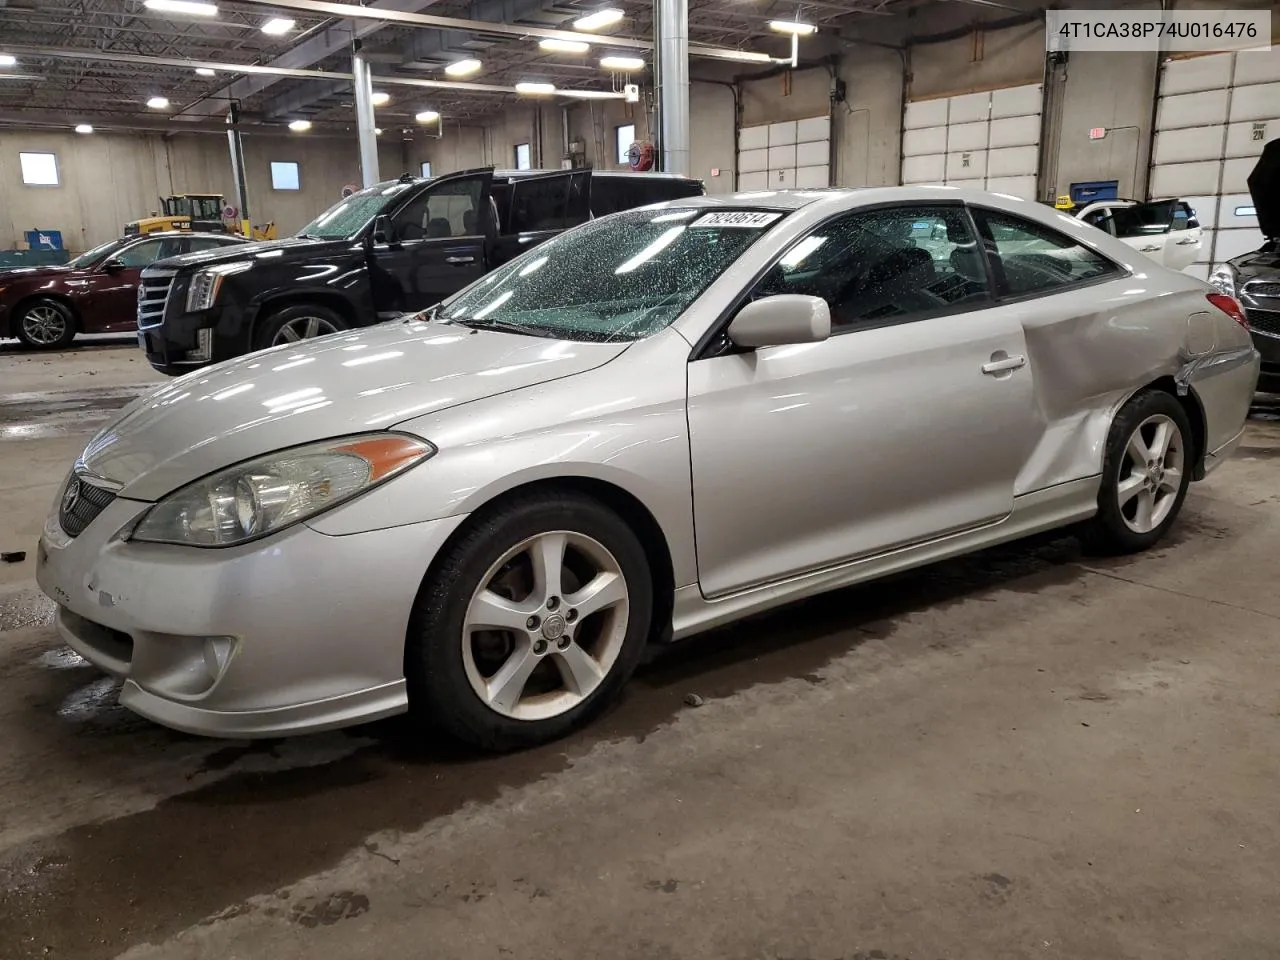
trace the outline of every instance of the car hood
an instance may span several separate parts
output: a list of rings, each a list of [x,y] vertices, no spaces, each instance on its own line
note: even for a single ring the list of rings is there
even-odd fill
[[[277,240],[229,244],[219,248],[180,255],[157,263],[155,267],[163,269],[178,268],[190,266],[195,267],[220,263],[235,262],[256,258],[276,259],[297,252],[310,256],[319,251],[351,246],[352,240],[334,240],[330,241],[290,237]]]
[[[0,284],[16,281],[41,280],[57,278],[73,275],[80,272],[64,265],[37,265],[39,266],[4,268],[0,268]]]
[[[120,495],[151,501],[216,470],[281,449],[319,440],[384,429],[422,415],[597,368],[621,354],[629,344],[606,344],[546,339],[408,319],[259,352],[190,373],[135,401],[85,448],[81,461],[90,472],[124,485]]]
[[[1258,250],[1243,254],[1229,261],[1236,271],[1240,282],[1255,279],[1280,280],[1280,243],[1271,240]]]
[[[1266,238],[1280,239],[1280,138],[1267,143],[1247,181],[1251,197],[1254,203],[1260,229]]]

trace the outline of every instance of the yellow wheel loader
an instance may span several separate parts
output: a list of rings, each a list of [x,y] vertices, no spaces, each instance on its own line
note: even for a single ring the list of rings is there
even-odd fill
[[[124,227],[124,235],[146,234],[159,231],[188,230],[200,232],[218,232],[243,233],[255,240],[267,240],[276,239],[276,230],[274,222],[261,225],[251,225],[247,222],[223,220],[225,201],[221,194],[189,193],[160,199],[164,214],[154,212],[149,216],[131,222]]]

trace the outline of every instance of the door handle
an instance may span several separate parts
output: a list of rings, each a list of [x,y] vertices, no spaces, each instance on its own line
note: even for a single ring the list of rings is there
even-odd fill
[[[1198,243],[1199,241],[1197,238],[1191,237],[1176,241],[1175,240],[1176,245],[1192,245]]]
[[[1154,252],[1159,250],[1162,248],[1158,245],[1148,245],[1140,248],[1140,252]]]
[[[476,259],[474,256],[451,256],[446,258],[445,262],[449,264],[460,265],[474,263]]]
[[[987,375],[994,375],[1018,369],[1026,364],[1026,358],[1022,356],[1013,356],[991,361],[982,365],[982,372]]]

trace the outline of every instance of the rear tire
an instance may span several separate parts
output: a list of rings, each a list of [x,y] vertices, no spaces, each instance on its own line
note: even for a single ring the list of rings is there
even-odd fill
[[[1147,549],[1162,539],[1179,515],[1188,488],[1196,454],[1191,426],[1183,406],[1165,391],[1149,390],[1137,394],[1122,407],[1111,425],[1104,458],[1102,482],[1098,496],[1098,513],[1083,526],[1082,538],[1089,549],[1106,554],[1127,554]]]
[[[13,327],[16,338],[30,349],[58,349],[68,347],[76,335],[76,323],[74,314],[66,304],[52,298],[40,298],[27,303],[14,316]]]
[[[625,521],[591,498],[568,492],[542,492],[511,500],[475,518],[438,559],[415,602],[407,635],[405,669],[411,707],[434,725],[470,745],[494,752],[551,742],[583,726],[614,700],[636,667],[647,641],[653,608],[652,577],[644,549]]]
[[[303,303],[285,307],[270,314],[256,326],[254,333],[254,351],[322,336],[348,329],[349,325],[341,315],[329,307],[318,304]]]

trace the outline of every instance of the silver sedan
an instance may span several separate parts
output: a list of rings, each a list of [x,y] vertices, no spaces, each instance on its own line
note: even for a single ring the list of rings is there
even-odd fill
[[[1225,459],[1240,439],[1259,369],[1240,307],[1198,280],[1166,270],[1105,233],[1046,207],[1000,195],[922,187],[752,194],[678,201],[597,220],[536,247],[422,316],[268,350],[184,376],[136,402],[88,444],[62,487],[39,544],[38,582],[57,603],[60,636],[88,660],[123,679],[121,703],[165,725],[202,734],[253,737],[319,730],[414,710],[470,743],[499,750],[549,740],[583,724],[618,694],[648,643],[677,640],[781,604],[1048,529],[1075,524],[1095,550],[1138,551],[1159,541],[1175,521],[1188,487]]]

